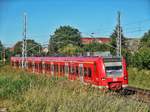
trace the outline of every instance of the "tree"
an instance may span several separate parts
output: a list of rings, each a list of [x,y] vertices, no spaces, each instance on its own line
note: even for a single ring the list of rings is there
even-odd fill
[[[117,30],[119,27],[118,25],[116,26],[114,31],[110,37],[111,39],[111,43],[110,43],[112,47],[110,50],[110,51],[112,55],[116,55],[116,49],[114,48],[117,48],[117,44],[116,39],[117,41],[117,37],[118,33],[117,35]],[[125,41],[125,36],[124,38],[122,27],[120,27],[121,30],[121,43],[122,49],[125,49],[126,48]]]
[[[132,62],[134,62],[134,66],[139,68],[140,69],[150,69],[150,48],[146,48],[142,47],[144,48],[139,49],[139,51],[135,53],[134,58],[133,56],[134,61]]]
[[[59,49],[63,48],[63,47],[68,45],[71,44],[74,46],[81,46],[81,39],[80,41],[81,35],[78,29],[74,28],[70,26],[61,26],[53,33],[55,34],[51,36],[49,42],[49,49],[50,53],[59,53]]]
[[[145,33],[140,42],[139,49],[134,55],[133,59],[133,63],[134,67],[138,67],[140,69],[150,69],[150,29],[149,31]]]
[[[29,39],[27,41],[27,55],[30,56],[40,55],[39,51],[43,50],[42,49],[42,46],[38,43],[33,40]],[[13,55],[17,55],[21,56],[22,54],[22,41],[18,41],[15,45],[14,47],[14,51]]]
[[[3,46],[2,42],[0,40],[0,60],[2,60],[2,56]]]
[[[85,44],[83,47],[84,51],[87,52],[91,52],[104,51],[109,51],[109,49],[110,49],[108,45],[99,43],[97,42],[93,42],[89,44]]]
[[[140,44],[139,48],[145,47],[149,47],[150,49],[150,29],[149,31],[145,33],[140,42]]]
[[[82,52],[82,49],[78,46],[71,44],[69,44],[59,49],[59,52],[64,55],[70,56],[74,56],[77,55]]]

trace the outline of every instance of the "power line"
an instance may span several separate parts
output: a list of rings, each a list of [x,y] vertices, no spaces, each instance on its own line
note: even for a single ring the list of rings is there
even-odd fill
[[[136,29],[136,28],[140,29],[144,27],[142,27],[143,25],[142,24],[150,22],[150,19],[145,19],[143,20],[130,23],[127,23],[123,24],[123,28],[124,30],[125,31],[129,29]],[[110,26],[106,26],[108,27],[97,29],[99,30],[91,31],[89,32],[94,32],[96,34],[100,34],[101,32],[105,33],[103,32],[110,32],[110,35],[107,36],[110,36],[113,31],[113,28]],[[90,35],[90,33],[89,33],[85,32],[87,33],[83,32],[82,31],[83,34]],[[133,27],[133,25],[136,25],[136,27]],[[138,27],[137,26],[138,24]],[[130,27],[131,27],[132,28],[130,28]]]
[[[146,19],[138,21],[131,23],[126,23],[122,25],[125,26],[129,25],[127,26],[137,25],[139,22],[140,24],[150,22],[150,18],[148,19]],[[127,28],[128,27],[126,27],[126,28]]]

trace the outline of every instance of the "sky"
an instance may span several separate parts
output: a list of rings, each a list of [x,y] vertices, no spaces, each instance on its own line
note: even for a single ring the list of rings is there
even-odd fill
[[[0,41],[7,46],[11,46],[18,41],[22,40],[23,36],[23,15],[25,11],[27,14],[27,39],[33,39],[40,43],[48,43],[50,35],[54,34],[54,31],[61,26],[65,25],[69,25],[75,28],[79,29],[83,37],[90,37],[92,32],[94,37],[109,37],[113,31],[117,22],[117,12],[120,11],[121,13],[121,25],[123,29],[124,36],[131,38],[140,38],[144,33],[150,29],[150,0],[0,0]]]

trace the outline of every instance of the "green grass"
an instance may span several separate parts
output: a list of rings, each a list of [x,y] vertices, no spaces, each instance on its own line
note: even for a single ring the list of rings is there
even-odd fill
[[[60,78],[50,77],[52,78],[42,75],[37,75],[20,70],[15,70],[8,66],[7,66],[0,68],[0,107],[8,108],[8,111],[13,112],[141,112],[141,111],[145,112],[149,112],[150,108],[148,104],[146,104],[127,98],[117,95],[111,95],[108,93],[101,92],[99,89],[94,88],[90,86],[85,86],[78,81],[69,81],[65,78]]]
[[[129,77],[129,85],[132,86],[141,88],[148,89],[150,90],[150,70],[139,70],[136,68],[130,68],[128,69]]]

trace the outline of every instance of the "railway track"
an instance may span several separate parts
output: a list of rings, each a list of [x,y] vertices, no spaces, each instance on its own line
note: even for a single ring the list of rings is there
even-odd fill
[[[150,105],[150,90],[138,88],[129,86],[130,87],[125,88],[122,93],[125,95],[130,96],[130,95],[134,95],[134,97],[132,97],[133,99],[144,102],[145,103],[149,103]]]

